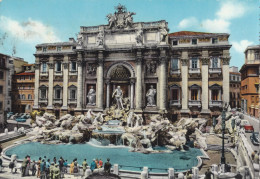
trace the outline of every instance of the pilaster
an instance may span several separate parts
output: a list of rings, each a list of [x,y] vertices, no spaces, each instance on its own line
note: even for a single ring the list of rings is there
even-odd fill
[[[229,66],[230,58],[232,57],[228,56],[224,56],[221,58],[222,62],[222,66],[223,82],[223,104],[228,103],[229,105],[229,88],[230,84],[229,77]]]
[[[208,93],[209,95],[208,86],[208,66],[210,58],[206,56],[205,58],[205,56],[201,58],[202,70],[201,69],[202,77],[202,97],[201,95],[202,108],[201,113],[210,113],[210,110],[208,109],[209,103],[209,98]]]
[[[181,61],[182,67],[181,71],[182,83],[182,106],[181,113],[188,113],[191,111],[188,108],[188,65],[189,63],[188,52],[184,51],[182,52]]]
[[[160,69],[159,67],[160,71],[159,76],[160,82],[159,86],[160,90],[159,88],[160,96],[160,104],[159,109],[162,111],[166,110],[167,106],[167,70],[166,66],[167,62],[167,58],[165,52],[166,54],[165,50],[161,50],[160,57]]]
[[[49,69],[49,73],[48,77],[49,75],[48,90],[48,104],[47,108],[48,110],[52,110],[53,108],[53,86],[54,82],[53,84],[54,67],[53,56],[50,56],[49,59],[48,67]]]
[[[40,68],[39,57],[36,57],[35,70],[35,79],[34,94],[34,104],[33,109],[39,109],[39,78]]]
[[[83,78],[82,71],[83,59],[82,54],[83,53],[79,52],[77,54],[77,63],[78,69],[77,84],[77,106],[75,110],[82,110],[83,96]]]
[[[98,55],[97,64],[98,62],[97,73],[97,89],[96,87],[97,91],[97,106],[99,109],[103,109],[103,105],[104,91],[104,77],[103,66],[104,60],[103,51],[99,51]]]
[[[67,110],[68,108],[68,80],[69,70],[68,72],[69,59],[68,55],[66,55],[64,56],[63,69],[63,105],[61,109],[63,110]]]
[[[136,109],[137,111],[141,111],[142,109],[142,59],[143,61],[142,57],[142,53],[141,51],[137,51],[136,60]]]

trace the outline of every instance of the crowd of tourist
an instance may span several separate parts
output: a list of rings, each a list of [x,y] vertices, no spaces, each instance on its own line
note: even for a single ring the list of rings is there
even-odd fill
[[[52,160],[52,161],[45,156],[43,158],[41,157],[36,161],[31,159],[29,155],[28,155],[23,159],[21,167],[19,167],[21,170],[21,175],[22,177],[27,176],[36,176],[37,178],[44,179],[57,179],[64,178],[64,174],[69,173],[75,175],[85,175],[85,173],[88,167],[87,159],[84,159],[81,165],[77,163],[79,162],[78,161],[76,157],[69,165],[67,160],[63,159],[63,157],[60,157],[58,161],[55,156]],[[98,159],[93,159],[92,163],[89,166],[92,172],[96,169],[100,169],[103,168],[105,173],[110,173],[111,165],[109,157],[103,167],[103,163],[102,159]],[[9,167],[11,171],[11,173],[16,173],[18,168],[17,161],[15,157],[11,158],[11,162],[9,163]],[[2,167],[2,160],[0,156],[0,167]],[[81,169],[82,167],[82,171],[81,173]],[[68,170],[69,167],[69,172]]]

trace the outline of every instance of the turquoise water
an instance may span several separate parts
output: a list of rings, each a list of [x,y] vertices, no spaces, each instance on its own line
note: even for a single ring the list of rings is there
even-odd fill
[[[101,158],[104,162],[108,158],[110,158],[111,163],[114,164],[124,165],[129,167],[123,167],[121,169],[137,171],[140,171],[140,169],[135,167],[139,167],[147,166],[150,168],[158,168],[151,171],[156,172],[163,173],[167,171],[162,169],[174,168],[176,172],[177,171],[190,169],[198,164],[198,161],[196,157],[202,155],[201,150],[192,148],[189,151],[183,152],[177,150],[172,153],[145,154],[134,152],[129,152],[129,148],[98,147],[93,146],[88,144],[56,144],[58,145],[50,144],[52,145],[46,144],[37,143],[31,142],[33,143],[28,143],[17,146],[6,151],[6,156],[10,156],[15,153],[18,157],[18,159],[23,159],[26,155],[30,155],[32,160],[38,160],[39,157],[45,156],[52,160],[55,156],[58,160],[61,156],[65,159],[70,163],[75,158],[77,158],[80,164],[86,158],[89,165],[94,158]],[[134,167],[130,167],[131,166],[136,166]]]

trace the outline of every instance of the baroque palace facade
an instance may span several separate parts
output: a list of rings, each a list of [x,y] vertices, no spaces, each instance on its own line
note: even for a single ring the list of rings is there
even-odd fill
[[[133,17],[136,13],[127,12],[124,6],[118,5],[114,14],[107,14],[108,25],[80,27],[77,42],[71,37],[69,42],[40,44],[36,46],[35,83],[35,90],[34,109],[42,110],[54,113],[58,116],[65,113],[77,114],[84,113],[91,109],[95,111],[102,111],[110,107],[114,102],[113,93],[118,87],[122,90],[124,99],[128,97],[130,103],[130,108],[137,113],[146,116],[158,113],[168,113],[173,120],[185,116],[208,117],[220,114],[223,102],[229,102],[229,65],[230,57],[229,50],[231,46],[228,41],[229,34],[185,32],[168,33],[168,24],[165,20],[153,22],[133,22]]]

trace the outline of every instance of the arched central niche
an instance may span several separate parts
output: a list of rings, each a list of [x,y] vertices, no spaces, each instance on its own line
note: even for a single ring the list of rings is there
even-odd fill
[[[113,80],[129,80],[131,76],[131,74],[127,68],[122,65],[117,65],[117,66],[113,68],[110,75],[110,79]]]

